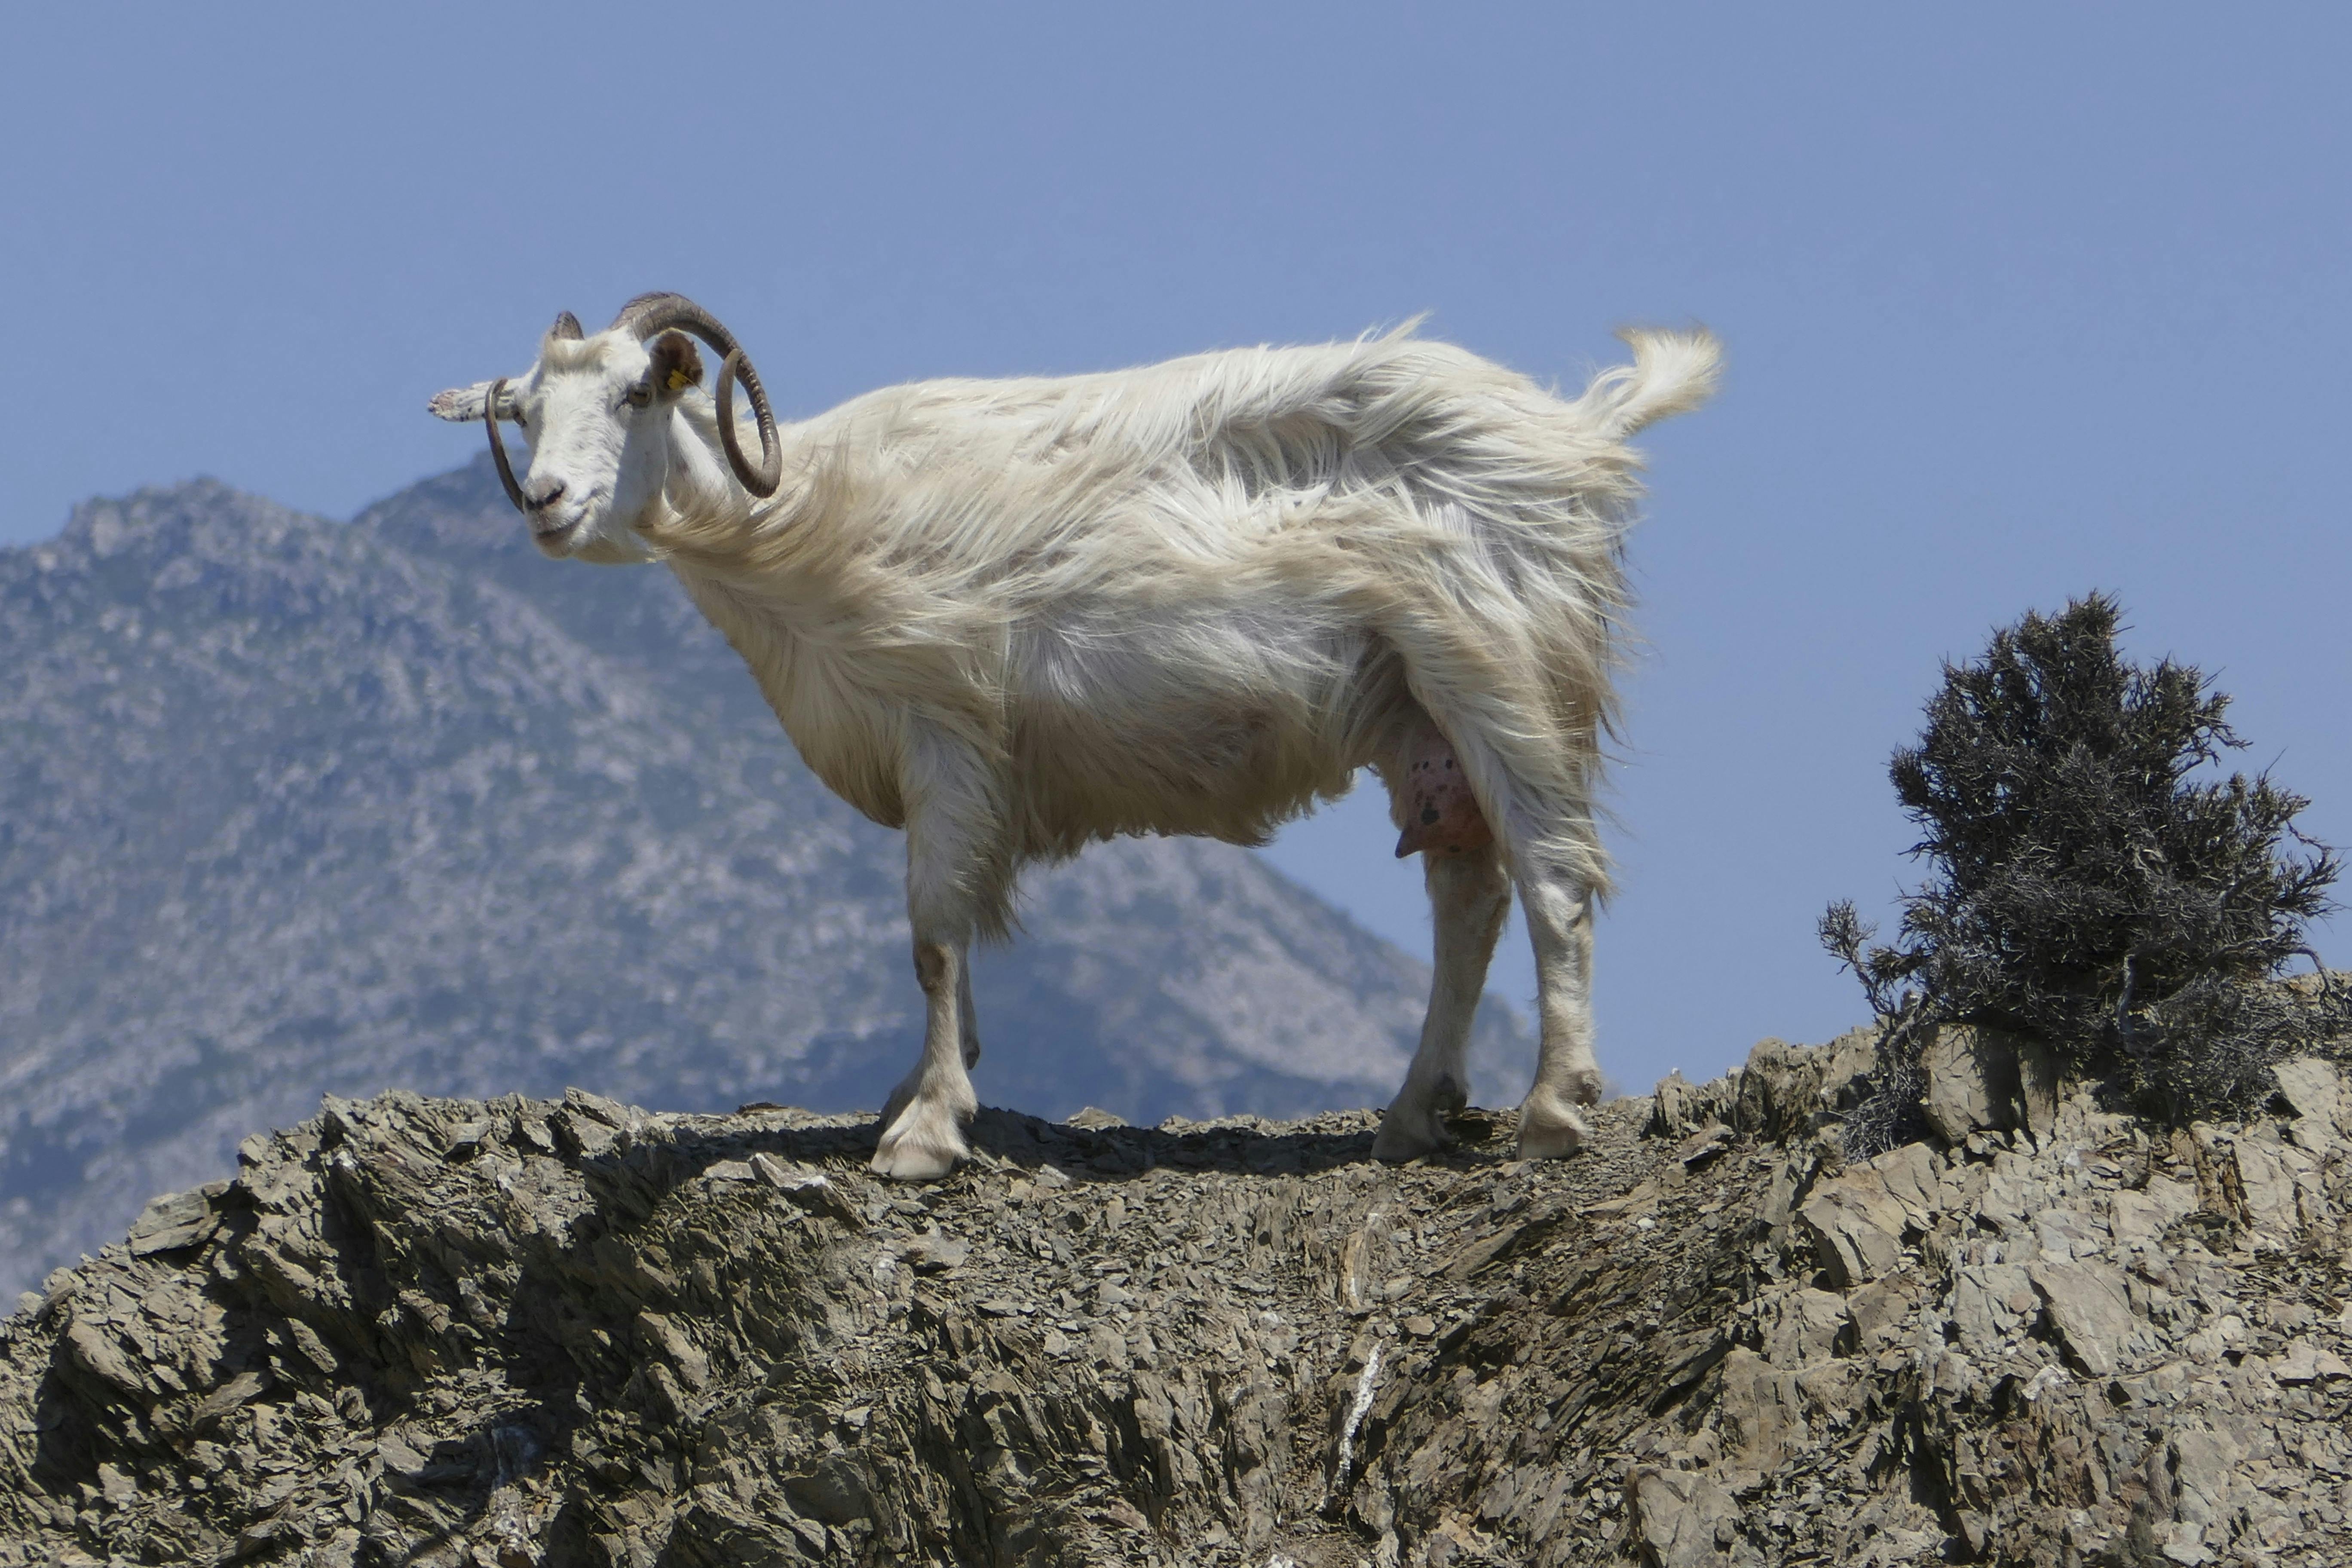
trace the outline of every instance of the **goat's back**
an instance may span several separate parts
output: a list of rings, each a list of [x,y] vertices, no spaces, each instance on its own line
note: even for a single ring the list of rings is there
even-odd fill
[[[881,710],[932,715],[999,758],[1021,853],[1064,853],[1094,836],[1157,829],[1252,840],[1391,748],[1439,694],[1469,693],[1559,762],[1563,787],[1580,787],[1611,707],[1615,635],[1625,604],[1619,543],[1638,490],[1630,430],[1703,397],[1715,363],[1705,336],[1635,338],[1636,363],[1603,374],[1573,401],[1458,348],[1399,333],[1348,344],[1223,351],[1129,371],[1053,379],[924,382],[866,395],[789,432],[801,474],[758,521],[765,579],[775,587],[781,634],[798,649],[753,665],[811,763],[842,746],[803,731],[859,725],[858,753],[888,744]],[[830,694],[823,711],[786,689],[798,681]]]

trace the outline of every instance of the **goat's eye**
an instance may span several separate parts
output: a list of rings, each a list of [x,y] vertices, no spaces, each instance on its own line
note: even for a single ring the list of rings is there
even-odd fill
[[[652,389],[648,382],[641,381],[628,387],[622,400],[629,406],[642,408],[647,405],[652,398]]]

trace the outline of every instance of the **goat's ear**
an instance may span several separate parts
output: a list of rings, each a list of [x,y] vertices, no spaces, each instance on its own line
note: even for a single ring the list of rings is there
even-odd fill
[[[480,382],[467,387],[448,389],[436,394],[428,401],[428,410],[437,417],[455,422],[480,421],[484,416],[484,407],[492,382]],[[516,419],[515,393],[511,381],[500,401],[499,415],[502,419]]]
[[[673,330],[661,332],[647,345],[651,362],[646,383],[663,395],[673,396],[702,382],[703,365],[698,346],[693,340],[681,331]]]

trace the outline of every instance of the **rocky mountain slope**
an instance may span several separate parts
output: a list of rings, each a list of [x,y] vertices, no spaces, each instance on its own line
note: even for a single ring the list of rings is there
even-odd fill
[[[1605,1106],[1592,1149],[1565,1163],[1511,1162],[1507,1116],[1465,1113],[1456,1153],[1398,1170],[1368,1163],[1368,1115],[1130,1128],[1093,1111],[1062,1123],[984,1112],[979,1162],[935,1187],[890,1188],[864,1176],[870,1121],[759,1108],[730,1116],[653,1115],[597,1098],[332,1100],[314,1121],[243,1146],[237,1179],[159,1202],[95,1262],[54,1275],[0,1333],[0,1564],[84,1562],[481,1564],[1430,1564],[2342,1563],[2352,1552],[2352,1319],[2347,1312],[2352,1095],[2328,1063],[2291,1063],[2275,1118],[2161,1134],[2011,1068],[2007,1089],[1973,1047],[1936,1057],[1940,1137],[1846,1165],[1827,1136],[1872,1054],[1860,1033],[1811,1051],[1767,1041],[1734,1078]]]
[[[539,557],[481,464],[417,486],[345,525],[301,516],[206,481],[87,505],[55,541],[0,555],[0,1283],[10,1292],[123,1226],[151,1194],[230,1173],[239,1138],[310,1114],[322,1093],[554,1094],[570,1083],[668,1109],[714,1110],[761,1097],[829,1108],[875,1105],[911,1060],[920,1024],[906,954],[900,838],[859,819],[807,776],[739,663],[661,571],[558,566]],[[979,961],[982,1098],[1055,1116],[1094,1102],[1141,1119],[1248,1109],[1283,1115],[1384,1100],[1399,1081],[1417,1030],[1427,972],[1236,848],[1187,840],[1108,845],[1033,883],[1023,939]],[[1490,1006],[1478,1060],[1498,1084],[1525,1082],[1525,1032]]]

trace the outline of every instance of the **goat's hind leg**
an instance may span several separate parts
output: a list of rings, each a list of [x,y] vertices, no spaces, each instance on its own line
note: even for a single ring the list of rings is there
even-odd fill
[[[1430,1011],[1421,1022],[1421,1045],[1371,1146],[1372,1159],[1416,1159],[1452,1142],[1444,1120],[1471,1100],[1466,1061],[1478,999],[1486,990],[1486,969],[1510,906],[1510,881],[1484,820],[1445,826],[1424,801],[1418,776],[1436,756],[1451,770],[1454,754],[1441,742],[1423,748],[1389,792],[1395,813],[1406,833],[1399,853],[1423,850],[1423,878],[1430,889],[1430,921],[1437,937],[1430,976]],[[1459,810],[1477,819],[1477,806],[1464,789]]]
[[[1518,1152],[1522,1158],[1556,1158],[1576,1152],[1591,1132],[1581,1109],[1598,1101],[1602,1083],[1594,1053],[1591,1011],[1592,915],[1605,865],[1580,780],[1570,770],[1543,768],[1540,758],[1522,754],[1507,734],[1483,733],[1457,714],[1454,738],[1466,776],[1476,783],[1479,809],[1496,834],[1528,924],[1538,969],[1540,1039],[1537,1078],[1519,1110]],[[1446,801],[1436,799],[1433,832],[1448,818]]]
[[[1598,1102],[1603,1083],[1594,1053],[1591,1005],[1594,900],[1589,889],[1571,876],[1523,864],[1517,881],[1537,962],[1541,1034],[1537,1075],[1519,1112],[1518,1152],[1520,1158],[1558,1158],[1577,1152],[1591,1132],[1581,1109]]]

